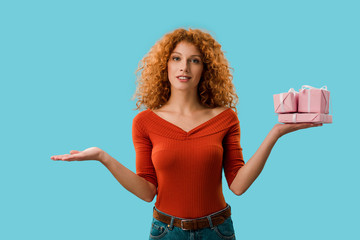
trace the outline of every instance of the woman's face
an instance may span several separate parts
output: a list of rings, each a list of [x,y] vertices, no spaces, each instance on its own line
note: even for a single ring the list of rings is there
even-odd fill
[[[203,63],[201,58],[201,54],[197,47],[191,43],[183,41],[178,43],[173,51],[170,56],[167,67],[168,67],[168,77],[172,87],[180,90],[184,90],[193,88],[197,88],[197,86],[201,78],[202,73],[203,69]]]

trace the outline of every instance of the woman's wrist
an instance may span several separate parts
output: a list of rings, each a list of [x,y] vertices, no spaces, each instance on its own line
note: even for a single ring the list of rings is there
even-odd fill
[[[276,140],[277,140],[282,136],[284,135],[281,130],[278,126],[279,125],[275,125],[271,130],[269,134],[270,136]]]
[[[101,150],[99,153],[98,161],[102,163],[102,164],[106,164],[109,160],[108,155],[105,151]]]

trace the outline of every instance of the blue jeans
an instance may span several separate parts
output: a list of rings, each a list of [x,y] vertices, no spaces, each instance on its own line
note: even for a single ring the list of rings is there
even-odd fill
[[[202,239],[211,240],[224,240],[222,239],[231,240],[235,240],[235,234],[232,220],[230,215],[222,224],[216,226],[211,228],[211,227],[195,230],[182,230],[181,228],[174,226],[168,226],[167,224],[157,220],[157,219],[153,218],[152,223],[150,235],[150,240],[156,239],[167,240],[198,240]],[[164,213],[158,210],[156,210],[168,216],[172,217],[172,216]]]

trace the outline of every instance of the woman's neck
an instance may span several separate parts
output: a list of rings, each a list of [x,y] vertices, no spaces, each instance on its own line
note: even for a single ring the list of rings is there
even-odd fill
[[[202,105],[196,89],[196,91],[186,91],[176,90],[171,92],[171,95],[168,101],[163,107],[164,110],[171,110],[171,112],[175,112],[184,115],[192,115],[193,113],[206,108]]]

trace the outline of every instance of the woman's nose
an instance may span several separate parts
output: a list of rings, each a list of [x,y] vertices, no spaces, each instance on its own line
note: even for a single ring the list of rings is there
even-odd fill
[[[179,70],[186,72],[188,72],[189,68],[188,62],[187,61],[183,61],[181,65],[181,69]]]

